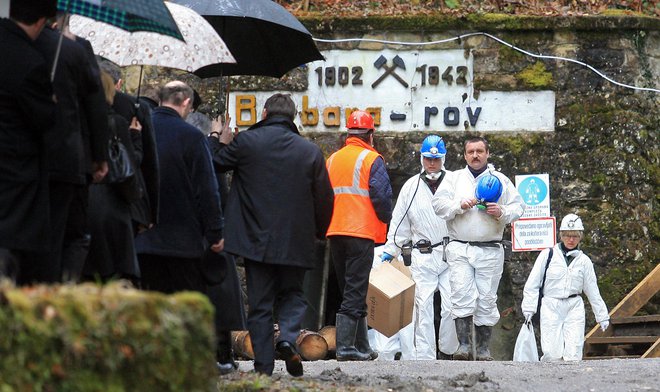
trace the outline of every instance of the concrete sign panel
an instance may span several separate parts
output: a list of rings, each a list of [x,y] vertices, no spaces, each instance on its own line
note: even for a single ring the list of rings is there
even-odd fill
[[[9,17],[9,10],[10,0],[0,0],[0,18],[4,18]]]
[[[531,251],[536,251],[545,249],[556,245],[556,221],[554,217],[546,218],[522,218],[512,223],[512,250],[516,252]]]
[[[550,195],[549,174],[534,174],[532,175],[515,175],[515,181],[516,187],[527,206],[522,218],[550,217]]]
[[[373,115],[378,129],[384,131],[493,131],[553,131],[555,120],[555,95],[553,91],[481,91],[475,94],[473,79],[473,56],[471,51],[454,50],[398,51],[332,50],[323,52],[326,60],[307,64],[308,87],[306,91],[291,93],[300,113],[297,123],[303,131],[339,131],[344,129],[346,116],[356,109],[366,110]],[[231,117],[237,120],[235,124],[242,128],[257,122],[265,101],[273,92],[245,92],[235,91],[230,93],[229,112]]]

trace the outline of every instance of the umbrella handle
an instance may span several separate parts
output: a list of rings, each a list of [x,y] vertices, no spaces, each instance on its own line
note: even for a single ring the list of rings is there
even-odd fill
[[[56,72],[59,56],[60,58],[61,48],[64,36],[64,29],[68,24],[70,15],[67,11],[64,15],[63,20],[59,28],[60,33],[52,67],[50,77],[51,84],[53,82]]]
[[[226,88],[225,95],[225,106],[226,104],[225,111],[225,122],[229,121],[229,103],[230,83],[230,78],[231,77],[227,76]]]
[[[138,85],[136,97],[136,101],[135,106],[136,110],[140,105],[139,101],[141,86],[142,77],[143,73],[143,65],[140,65],[140,71]]]

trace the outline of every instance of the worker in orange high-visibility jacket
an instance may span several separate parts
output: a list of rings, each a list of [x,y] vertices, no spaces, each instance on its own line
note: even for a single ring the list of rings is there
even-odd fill
[[[347,137],[345,146],[330,156],[326,164],[335,196],[333,214],[327,234],[334,266],[342,298],[342,302],[336,316],[336,357],[338,361],[362,360],[374,360],[378,354],[369,347],[366,318],[367,312],[366,297],[375,243],[382,243],[386,241],[387,224],[391,218],[392,210],[392,190],[383,158],[373,147],[374,120],[369,113],[362,111],[354,111],[347,120]]]

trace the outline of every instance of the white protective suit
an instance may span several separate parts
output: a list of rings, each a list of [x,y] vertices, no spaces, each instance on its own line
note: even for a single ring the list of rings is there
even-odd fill
[[[475,178],[467,167],[448,175],[439,187],[433,199],[433,208],[440,218],[445,219],[451,241],[446,250],[450,273],[452,315],[453,319],[474,316],[473,321],[476,326],[494,326],[500,317],[497,307],[497,291],[503,270],[504,252],[501,245],[487,246],[466,244],[458,241],[501,241],[505,226],[521,217],[524,212],[525,205],[521,196],[511,181],[504,175],[496,170],[489,164],[488,169]],[[503,212],[502,216],[498,219],[475,207],[464,211],[461,207],[461,200],[474,198],[476,185],[480,178],[490,173],[496,175],[503,185],[503,191],[498,203]]]
[[[547,270],[546,275],[540,315],[541,343],[543,354],[541,360],[546,361],[563,359],[567,361],[582,360],[585,329],[585,315],[584,304],[580,293],[585,292],[592,308],[597,322],[609,320],[608,310],[600,294],[597,284],[597,280],[591,259],[579,250],[575,250],[577,254],[569,266],[558,243],[553,249],[553,255]],[[539,290],[548,256],[549,249],[545,249],[539,254],[524,287],[522,306],[523,313],[535,313],[537,309]]]
[[[413,249],[410,270],[415,284],[415,300],[413,313],[414,335],[414,353],[411,359],[421,359],[436,360],[436,354],[434,318],[434,293],[440,290],[441,300],[441,319],[438,342],[441,352],[452,355],[458,348],[455,326],[450,311],[451,307],[448,265],[442,258],[443,249],[440,245],[432,249],[432,254],[421,254],[418,249]],[[388,234],[388,240],[383,249],[383,251],[397,258],[401,251],[400,246],[410,239],[414,244],[421,239],[427,239],[433,244],[440,243],[447,234],[446,223],[433,212],[432,201],[433,195],[429,187],[419,175],[415,175],[406,181],[400,192],[393,212]],[[443,182],[450,175],[448,171]],[[396,244],[394,243],[396,231]]]

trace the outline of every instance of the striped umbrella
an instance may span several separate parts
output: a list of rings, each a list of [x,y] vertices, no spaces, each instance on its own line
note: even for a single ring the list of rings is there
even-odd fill
[[[80,15],[121,28],[130,32],[141,31],[148,31],[170,36],[183,41],[183,37],[163,0],[58,0],[57,4],[58,10],[64,11],[68,13]]]

